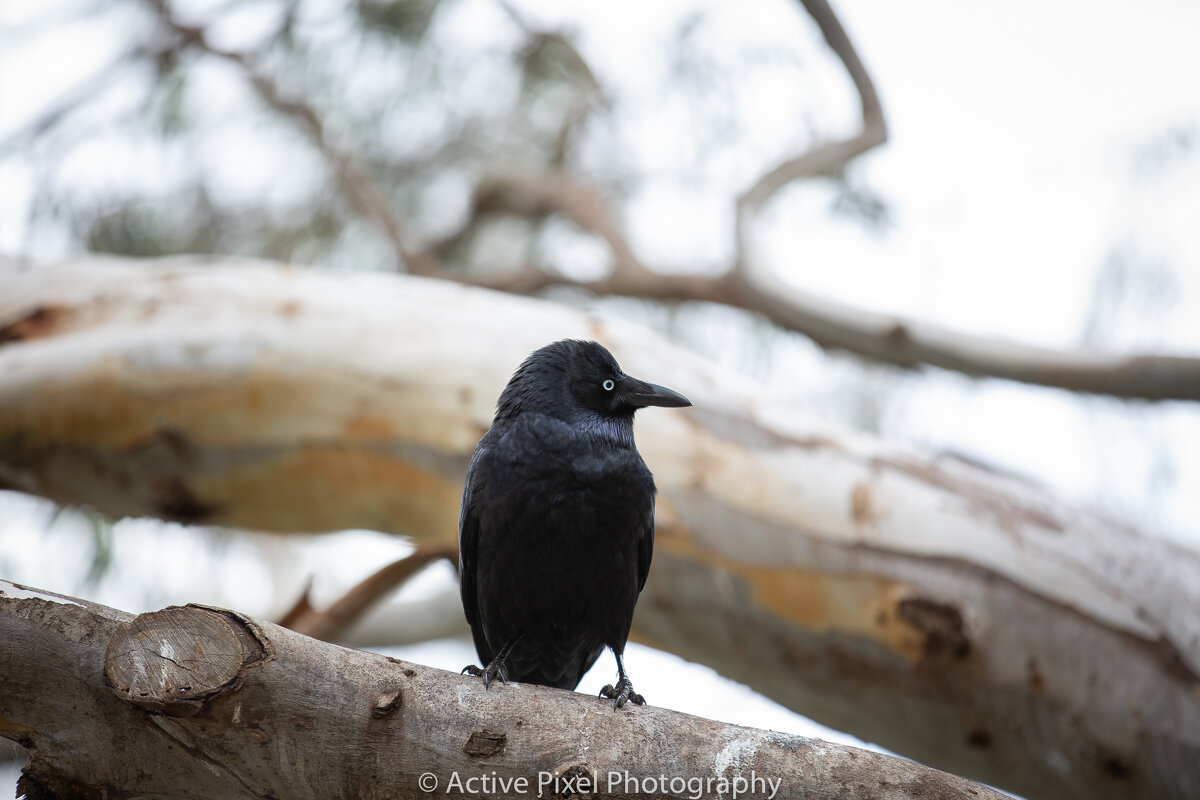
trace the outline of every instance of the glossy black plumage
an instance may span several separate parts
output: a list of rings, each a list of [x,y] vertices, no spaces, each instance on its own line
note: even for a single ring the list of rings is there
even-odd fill
[[[466,668],[489,683],[494,677],[573,690],[606,646],[615,651],[619,682],[601,692],[622,706],[628,698],[642,703],[625,674],[622,657],[636,600],[645,582],[653,552],[654,479],[634,446],[633,415],[642,406],[690,406],[680,394],[624,375],[610,353],[598,343],[564,340],[534,351],[517,370],[500,397],[492,427],[477,444],[467,476],[460,515],[460,575],[464,609],[483,668]]]

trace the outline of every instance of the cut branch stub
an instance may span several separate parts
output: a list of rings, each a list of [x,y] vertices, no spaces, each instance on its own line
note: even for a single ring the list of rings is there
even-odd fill
[[[198,713],[209,698],[237,688],[242,670],[269,657],[267,641],[248,619],[232,612],[195,605],[189,605],[143,614],[119,626],[110,640],[105,653],[105,679],[114,693],[135,705],[174,717],[188,717]]]

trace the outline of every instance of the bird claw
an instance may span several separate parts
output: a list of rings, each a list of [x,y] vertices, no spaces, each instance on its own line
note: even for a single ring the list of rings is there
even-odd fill
[[[645,700],[643,696],[633,691],[632,683],[626,678],[620,678],[616,685],[605,685],[600,691],[599,696],[613,700],[613,707],[615,711],[625,705],[627,701],[639,705],[645,705]]]
[[[476,665],[469,665],[463,668],[460,674],[465,674],[475,677],[482,677],[486,691],[490,687],[490,683],[497,679],[502,683],[507,683],[508,679],[507,670],[495,660],[486,668],[482,668]]]

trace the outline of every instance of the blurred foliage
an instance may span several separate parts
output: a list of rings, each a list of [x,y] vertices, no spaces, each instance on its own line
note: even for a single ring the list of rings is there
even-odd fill
[[[113,554],[113,521],[91,512],[86,512],[91,525],[92,555],[88,571],[84,579],[84,588],[93,590],[108,572],[112,564]]]
[[[361,176],[384,201],[411,249],[430,249],[460,268],[472,259],[508,264],[548,250],[555,264],[552,220],[478,219],[467,229],[473,186],[490,172],[564,167],[587,176],[618,206],[650,188],[665,187],[687,203],[729,206],[757,172],[805,144],[812,136],[798,116],[794,126],[756,125],[739,88],[767,78],[799,87],[783,104],[807,99],[792,30],[764,42],[761,33],[729,35],[722,6],[700,6],[668,24],[633,84],[620,57],[598,49],[583,33],[540,22],[507,0],[215,0],[189,4],[171,0],[66,0],[33,15],[3,37],[7,42],[33,42],[51,54],[76,46],[82,28],[112,60],[58,59],[76,87],[41,108],[31,108],[17,133],[0,142],[0,164],[36,164],[27,230],[32,253],[42,244],[144,256],[183,252],[233,254],[365,268],[395,268],[399,259],[383,222],[365,206],[347,174]],[[868,190],[846,195],[849,214],[874,226],[887,212]],[[795,24],[800,6],[776,8]]]
[[[114,545],[114,521],[91,507],[81,506],[52,506],[43,526],[47,532],[60,527],[70,535],[72,531],[78,536],[77,543],[82,545],[85,539],[91,548],[85,557],[81,555],[79,559],[80,564],[86,564],[86,571],[70,589],[62,586],[61,590],[77,594],[94,590],[104,579],[113,565]],[[83,554],[84,547],[70,548],[78,554]],[[64,563],[70,558],[62,558]]]
[[[1085,344],[1101,349],[1123,342],[1136,344],[1150,351],[1166,345],[1161,321],[1177,310],[1181,291],[1180,281],[1170,259],[1148,252],[1134,238],[1115,243],[1102,261],[1093,278],[1091,297],[1082,337]]]
[[[889,204],[884,197],[869,187],[852,183],[843,177],[837,183],[837,192],[830,205],[831,212],[836,216],[859,222],[866,228],[879,233],[886,232],[892,225],[892,215]]]
[[[1200,124],[1191,120],[1174,122],[1133,147],[1130,160],[1132,170],[1138,179],[1149,180],[1158,178],[1178,167],[1180,162],[1195,154],[1200,142]]]
[[[386,0],[376,0],[355,3],[355,11],[365,27],[378,29],[384,33],[411,44],[416,44],[426,35],[438,6],[437,0],[405,0],[401,2],[390,2]]]

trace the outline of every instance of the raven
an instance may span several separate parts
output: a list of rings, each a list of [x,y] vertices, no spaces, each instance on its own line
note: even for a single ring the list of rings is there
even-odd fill
[[[463,606],[483,668],[472,664],[462,672],[482,677],[486,688],[496,678],[573,690],[607,645],[614,651],[619,676],[615,686],[607,685],[599,692],[618,708],[628,701],[644,704],[625,672],[622,656],[638,595],[645,584],[653,548],[654,479],[634,445],[633,417],[638,408],[691,406],[678,392],[625,375],[609,351],[594,341],[562,340],[536,350],[517,369],[499,398],[493,423],[474,450],[464,487],[459,522],[459,568]]]

